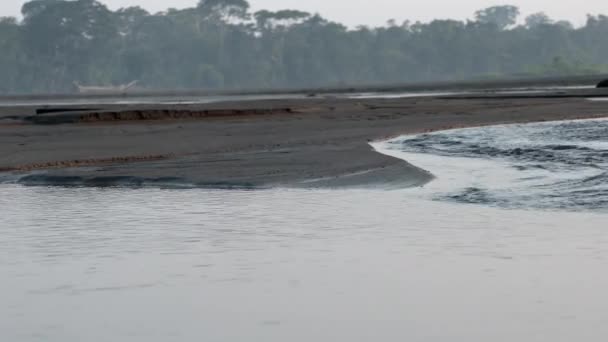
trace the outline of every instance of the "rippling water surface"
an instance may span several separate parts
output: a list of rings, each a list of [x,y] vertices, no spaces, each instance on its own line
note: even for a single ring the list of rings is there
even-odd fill
[[[0,289],[0,340],[5,341],[495,341],[550,341],[597,340],[608,334],[606,304],[608,240],[605,214],[522,211],[420,200],[417,190],[389,191],[253,191],[141,190],[25,187],[6,185],[0,187]]]
[[[599,341],[608,336],[607,311],[608,217],[604,210],[603,154],[606,122],[597,121],[472,129],[409,137],[378,147],[432,170],[439,178],[422,189],[388,190],[291,190],[235,191],[136,189],[53,188],[0,184],[0,341],[248,341],[582,341]],[[578,191],[595,191],[595,195],[581,196]]]
[[[437,175],[439,180],[428,187],[434,199],[489,205],[501,207],[538,208],[573,210],[608,210],[608,120],[580,120],[572,121],[460,129],[405,137],[393,140],[380,147],[388,149],[388,153],[401,157]]]

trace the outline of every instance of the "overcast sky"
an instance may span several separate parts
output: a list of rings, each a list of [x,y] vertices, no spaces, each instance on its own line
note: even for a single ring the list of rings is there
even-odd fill
[[[608,14],[608,0],[515,0],[507,1],[485,0],[341,0],[249,0],[254,10],[263,9],[280,9],[289,8],[321,13],[324,17],[353,26],[360,24],[371,25],[382,25],[389,19],[395,19],[399,22],[406,20],[417,21],[427,21],[437,18],[446,18],[463,19],[470,18],[475,10],[493,5],[510,4],[519,6],[524,14],[528,14],[540,11],[544,11],[555,19],[567,19],[578,25],[584,24],[586,14]],[[196,0],[100,0],[113,9],[133,5],[139,5],[153,12],[165,10],[169,2],[174,8],[193,7],[198,1]],[[0,16],[19,16],[21,6],[27,0],[0,0]]]

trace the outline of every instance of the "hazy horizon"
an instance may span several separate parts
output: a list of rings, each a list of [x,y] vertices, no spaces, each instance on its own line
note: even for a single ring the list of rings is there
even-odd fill
[[[372,3],[366,1],[338,0],[309,0],[305,2],[298,0],[250,0],[253,10],[266,9],[274,10],[287,8],[298,9],[314,13],[319,13],[326,18],[343,23],[349,26],[366,25],[375,26],[382,25],[391,19],[401,22],[406,20],[427,22],[436,19],[443,19],[447,18],[462,20],[472,18],[473,13],[479,9],[496,5],[512,4],[520,7],[523,16],[541,11],[558,20],[568,20],[577,25],[585,24],[586,14],[608,14],[608,2],[598,0],[576,1],[562,1],[558,3],[553,0],[517,0],[505,1],[483,0],[462,0],[457,2],[441,0],[412,1],[390,0],[377,0]],[[152,12],[167,10],[167,2],[162,0],[100,0],[112,9],[131,6],[141,6]],[[19,16],[21,6],[28,0],[17,0],[10,3],[0,3],[0,16]],[[170,7],[177,8],[193,7],[199,0],[173,0]]]
[[[195,11],[185,11],[179,16],[157,10],[165,7],[157,0],[111,0],[110,11],[101,10],[88,0],[77,2],[50,1],[39,11],[26,12],[30,19],[19,27],[15,21],[4,21],[0,28],[0,93],[53,93],[74,91],[74,81],[89,85],[127,84],[137,79],[139,87],[151,90],[182,89],[208,89],[311,88],[331,86],[407,83],[473,79],[497,79],[509,77],[533,77],[607,74],[608,70],[606,37],[608,33],[608,16],[596,17],[588,22],[571,20],[575,27],[558,22],[564,17],[547,10],[554,22],[541,15],[524,20],[535,9],[529,4],[520,9],[519,23],[526,23],[513,30],[516,12],[507,9],[498,14],[486,11],[474,18],[481,25],[468,25],[462,22],[440,21],[429,23],[430,19],[449,17],[458,20],[469,18],[478,10],[499,4],[486,0],[470,0],[428,8],[435,0],[428,0],[411,12],[406,9],[412,4],[393,0],[378,0],[372,4],[354,1],[349,7],[338,8],[347,0],[334,0],[325,4],[315,0],[299,5],[286,0],[254,0],[249,15],[263,7],[272,11],[284,7],[309,11],[318,6],[321,15],[331,21],[345,23],[349,30],[340,25],[324,25],[317,20],[295,19],[292,26],[272,16],[268,18],[258,17],[254,26],[236,25],[230,21],[218,22],[215,15],[202,17]],[[117,9],[122,5],[133,5],[142,1],[154,16],[138,15],[126,16]],[[386,23],[390,17],[398,24],[409,18],[420,18],[421,25],[387,28]],[[357,24],[366,24],[374,30],[356,30]],[[193,6],[196,0],[181,0],[183,6]],[[549,6],[555,10],[563,9],[562,5]],[[518,6],[518,0],[505,0]],[[535,0],[539,7],[544,0]]]

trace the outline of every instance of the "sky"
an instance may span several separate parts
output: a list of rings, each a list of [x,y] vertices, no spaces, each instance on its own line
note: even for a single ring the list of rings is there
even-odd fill
[[[297,9],[320,14],[329,19],[343,23],[351,27],[361,25],[375,26],[384,24],[388,19],[395,19],[398,23],[406,20],[427,22],[433,19],[443,19],[447,18],[463,20],[471,17],[474,12],[478,9],[496,5],[512,4],[519,7],[524,15],[541,11],[545,12],[554,19],[566,19],[577,25],[583,25],[587,14],[608,14],[608,0],[507,0],[503,1],[489,0],[344,0],[250,0],[253,10],[266,9],[274,10],[287,8]],[[168,6],[176,8],[193,7],[198,1],[192,0],[100,0],[113,9],[134,5],[138,5],[152,12],[164,11]],[[19,16],[21,6],[27,0],[0,0],[0,16]]]

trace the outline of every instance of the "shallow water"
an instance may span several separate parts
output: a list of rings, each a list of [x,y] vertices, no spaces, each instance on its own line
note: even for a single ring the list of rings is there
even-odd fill
[[[607,213],[601,208],[576,206],[562,209],[549,205],[517,205],[537,203],[522,196],[517,182],[524,169],[509,167],[515,164],[527,165],[538,160],[501,154],[470,156],[470,149],[440,151],[455,135],[466,146],[470,139],[507,150],[507,144],[527,144],[546,129],[533,125],[488,128],[484,130],[444,132],[445,137],[403,137],[401,141],[375,146],[433,171],[439,177],[423,188],[396,190],[275,190],[247,191],[34,187],[0,184],[0,341],[154,341],[479,341],[597,341],[608,335],[606,299],[608,251]],[[447,195],[472,186],[502,195],[508,202],[455,200]],[[584,163],[567,164],[562,159],[550,161],[570,178],[569,167],[580,168]],[[425,153],[407,151],[412,139],[427,147]],[[545,175],[533,182],[553,184],[555,174]],[[499,136],[515,129],[526,129],[516,134],[521,140]],[[565,155],[566,160],[579,160],[578,155]],[[585,143],[600,149],[597,141]]]
[[[519,87],[511,88],[487,89],[455,90],[453,91],[426,91],[384,92],[372,92],[360,93],[349,95],[346,97],[358,99],[391,99],[406,98],[429,97],[454,96],[457,95],[480,95],[484,94],[509,95],[539,94],[549,92],[573,90],[584,90],[593,89],[596,87],[592,85],[562,86],[554,85],[556,86]]]
[[[462,95],[470,93],[470,92],[461,91],[457,92],[441,92],[437,91],[421,92],[416,92],[409,91],[405,92],[373,92],[352,94],[347,96],[348,98],[359,99],[392,99],[407,98],[428,97],[445,96],[458,95]]]
[[[84,94],[77,98],[62,99],[42,98],[36,100],[35,95],[32,99],[22,98],[0,97],[0,109],[4,107],[55,106],[65,106],[76,105],[89,106],[113,104],[126,105],[148,104],[167,105],[191,105],[224,102],[270,100],[302,99],[307,98],[312,94],[305,93],[295,94],[270,94],[248,95],[185,95],[151,96],[126,95],[110,96],[88,96]],[[468,90],[446,91],[413,91],[379,92],[342,93],[324,94],[313,94],[321,97],[328,96],[342,98],[375,99],[388,99],[445,96],[488,93],[499,94],[528,94],[541,93],[549,91],[591,89],[595,87],[590,85],[581,85],[577,86],[550,86],[515,88],[509,88],[494,90]],[[603,99],[593,98],[594,101]]]
[[[602,119],[494,126],[451,130],[403,137],[375,146],[385,152],[402,158],[437,175],[438,180],[427,187],[426,192],[429,198],[510,208],[538,208],[568,210],[608,210],[608,120]]]
[[[388,191],[312,191],[280,190],[258,191],[142,190],[25,187],[6,185],[0,187],[0,279],[0,340],[5,341],[341,341],[550,341],[597,340],[608,334],[605,291],[608,281],[604,271],[608,255],[606,214],[502,210],[479,206],[419,200],[416,190]]]
[[[182,96],[177,95],[167,96],[119,96],[108,96],[106,97],[81,95],[81,98],[57,99],[50,99],[46,98],[40,99],[22,99],[17,100],[10,98],[0,98],[0,108],[5,107],[36,106],[59,106],[82,105],[92,106],[97,105],[139,105],[151,104],[156,105],[181,105],[204,104],[232,101],[248,101],[304,98],[304,94],[284,95],[278,94],[276,95],[208,95],[194,96],[190,95]]]

